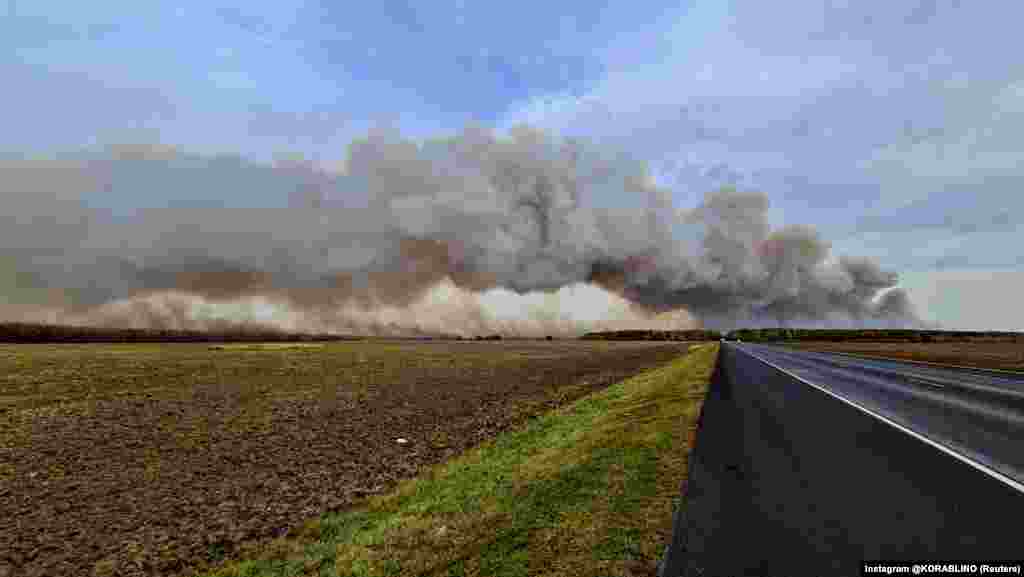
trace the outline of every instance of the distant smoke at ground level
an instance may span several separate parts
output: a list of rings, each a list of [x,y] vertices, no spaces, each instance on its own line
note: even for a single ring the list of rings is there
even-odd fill
[[[580,283],[547,292],[537,291],[521,294],[499,288],[476,292],[459,287],[449,279],[443,279],[414,301],[403,305],[369,304],[366,300],[354,299],[327,307],[297,306],[284,299],[262,296],[251,296],[220,300],[178,291],[163,292],[117,300],[85,310],[56,308],[51,306],[9,306],[0,311],[2,320],[96,327],[201,331],[228,331],[238,329],[266,329],[309,334],[341,334],[361,336],[457,336],[468,337],[497,334],[527,338],[572,337],[595,331],[729,329],[786,326],[825,328],[904,327],[911,323],[873,318],[855,320],[839,314],[830,319],[788,319],[754,314],[713,317],[703,322],[682,308],[656,313],[596,284]],[[881,297],[879,309],[905,296]],[[902,295],[898,288],[890,293]]]
[[[591,284],[574,284],[554,291],[519,294],[501,288],[475,292],[460,288],[448,279],[443,279],[414,301],[403,305],[380,304],[368,307],[365,302],[354,300],[329,308],[296,307],[285,300],[253,296],[220,301],[182,292],[165,292],[114,301],[86,311],[70,312],[51,308],[23,307],[20,314],[6,314],[7,320],[123,328],[154,328],[180,330],[223,330],[241,327],[270,328],[291,332],[387,336],[447,335],[468,337],[496,334],[525,337],[574,336],[593,331],[620,330],[681,330],[695,328],[699,324],[683,310],[657,314],[646,311],[617,295]]]
[[[171,148],[119,147],[40,159],[0,159],[0,304],[31,303],[36,308],[0,309],[0,315],[47,314],[78,322],[186,329],[226,323],[270,324],[288,329],[378,334],[441,333],[568,334],[602,329],[602,323],[634,323],[626,328],[657,329],[656,323],[682,323],[678,328],[834,324],[911,326],[918,321],[894,274],[870,259],[832,255],[830,243],[811,226],[773,228],[768,221],[768,197],[763,193],[724,189],[708,193],[697,207],[679,210],[639,160],[583,142],[558,139],[530,127],[517,127],[504,136],[472,125],[454,136],[418,141],[378,131],[352,143],[342,172],[330,172],[302,163],[255,164],[239,158],[193,156]]]

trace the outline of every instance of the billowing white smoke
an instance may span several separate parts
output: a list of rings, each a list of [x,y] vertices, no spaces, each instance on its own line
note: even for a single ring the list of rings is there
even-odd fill
[[[771,230],[767,220],[768,199],[762,194],[724,190],[710,193],[696,210],[678,211],[672,205],[670,192],[655,185],[642,163],[597,147],[557,139],[523,126],[502,137],[472,125],[453,137],[414,142],[392,133],[373,133],[351,145],[342,175],[298,163],[264,166],[226,157],[204,158],[158,147],[121,147],[45,160],[14,159],[0,162],[0,192],[8,209],[0,212],[0,256],[11,257],[18,281],[7,287],[0,269],[0,293],[23,294],[27,285],[60,293],[34,303],[94,322],[194,328],[204,326],[203,303],[217,303],[235,320],[356,332],[418,332],[539,334],[578,332],[608,322],[654,323],[654,314],[677,310],[712,328],[754,324],[838,322],[908,324],[916,322],[905,297],[897,288],[876,299],[898,280],[869,260],[831,256],[828,244],[809,226]],[[236,307],[264,299],[279,315],[263,320]],[[602,294],[584,320],[574,308],[599,286]]]
[[[19,319],[66,324],[145,328],[158,327],[179,330],[206,330],[242,326],[270,327],[291,332],[316,333],[343,331],[350,334],[403,336],[444,335],[470,337],[497,334],[520,337],[572,336],[591,331],[644,329],[649,330],[678,330],[696,328],[696,322],[683,311],[667,315],[653,314],[595,285],[575,284],[550,292],[517,293],[501,288],[475,292],[460,288],[445,278],[413,302],[403,305],[384,304],[368,308],[355,301],[343,303],[328,313],[311,311],[295,307],[286,300],[257,296],[240,297],[227,301],[213,301],[197,295],[172,291],[113,301],[80,314],[46,314],[41,310]]]

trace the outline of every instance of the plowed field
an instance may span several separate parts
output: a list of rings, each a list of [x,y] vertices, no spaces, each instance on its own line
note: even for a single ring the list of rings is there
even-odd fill
[[[688,347],[682,343],[540,342],[365,342],[346,343],[258,344],[0,345],[0,568],[0,575],[182,575],[231,553],[238,542],[283,534],[323,511],[343,509],[361,497],[378,492],[533,416],[680,355]]]

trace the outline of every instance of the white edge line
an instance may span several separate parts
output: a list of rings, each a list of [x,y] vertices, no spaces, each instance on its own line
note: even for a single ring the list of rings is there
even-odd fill
[[[1006,475],[955,451],[946,446],[931,439],[889,418],[807,380],[777,365],[742,347],[736,347],[741,351],[787,375],[867,414],[955,458],[1000,481],[1018,491],[1024,494],[1024,484]]]

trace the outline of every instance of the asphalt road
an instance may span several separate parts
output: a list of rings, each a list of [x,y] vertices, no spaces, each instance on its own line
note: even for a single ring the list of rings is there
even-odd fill
[[[917,364],[793,350],[781,347],[743,344],[742,349],[930,439],[966,458],[1015,481],[1024,489],[1024,377],[995,371],[949,369]]]
[[[1024,515],[1024,459],[1024,380],[980,371],[958,371],[912,364],[789,350],[780,347],[725,343],[702,415],[684,497],[686,505],[677,512],[674,535],[664,560],[663,575],[859,575],[863,561],[887,559],[920,560],[1010,560],[1024,557],[1020,528]]]

